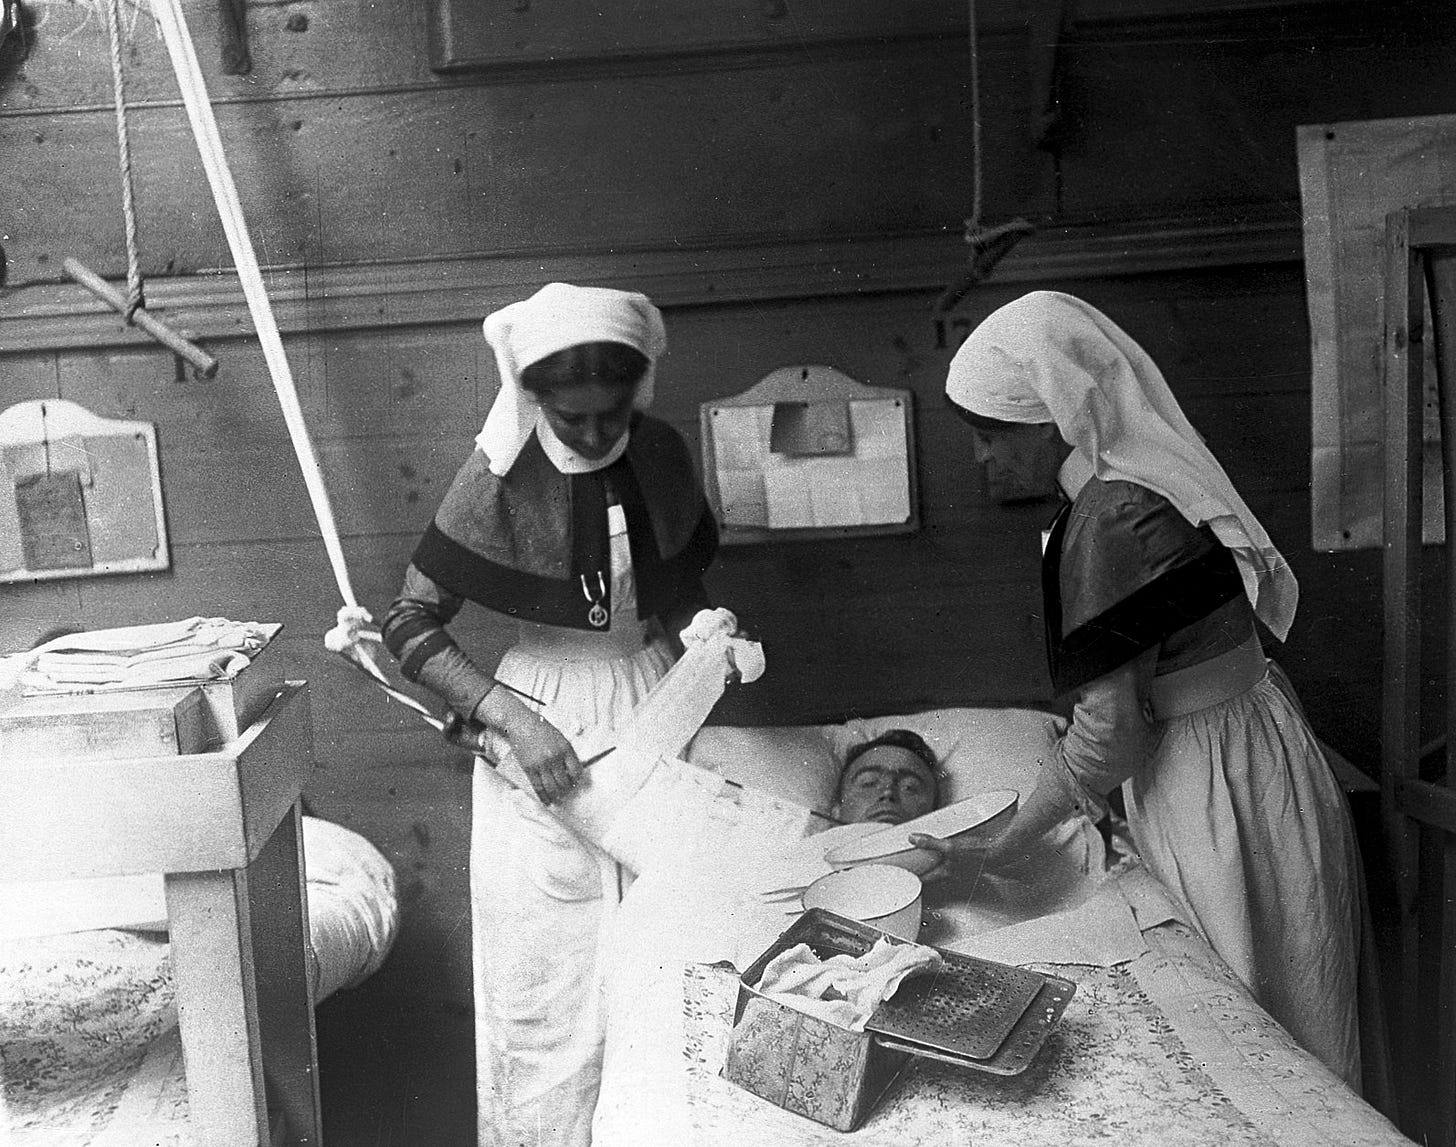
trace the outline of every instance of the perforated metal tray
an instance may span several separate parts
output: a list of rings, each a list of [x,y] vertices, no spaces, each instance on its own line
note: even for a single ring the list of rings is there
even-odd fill
[[[865,1027],[880,1046],[1007,1076],[1026,1069],[1075,992],[1075,984],[1060,978],[939,949],[945,962],[938,976],[908,978],[892,999],[880,1005]],[[815,908],[798,919],[740,978],[752,988],[773,956],[804,942],[822,959],[839,954],[862,955],[885,935],[870,926]]]
[[[936,976],[909,977],[892,998],[881,1004],[867,1024],[867,1030],[938,1050],[984,1060],[995,1054],[1044,985],[1045,978],[1036,973],[942,951],[944,963]]]
[[[1016,1021],[1005,1040],[992,1056],[984,1059],[973,1059],[950,1053],[932,1045],[876,1034],[875,1039],[884,1048],[1001,1075],[1015,1075],[1025,1070],[1032,1062],[1075,992],[1075,984],[1057,977],[1045,976],[1045,983],[1033,1001]]]

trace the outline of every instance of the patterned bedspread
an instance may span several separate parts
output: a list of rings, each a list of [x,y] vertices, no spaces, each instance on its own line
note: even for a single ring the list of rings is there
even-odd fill
[[[1304,1051],[1257,1005],[1201,938],[1185,925],[1170,921],[1146,932],[1150,951],[1133,962],[1107,968],[1044,966],[1078,983],[1076,995],[1032,1066],[1020,1076],[1000,1078],[925,1059],[905,1074],[852,1139],[867,1145],[943,1147],[949,1143],[1059,1147],[1076,1144],[1208,1147],[1245,1144],[1379,1146],[1409,1143],[1389,1122]],[[689,965],[683,973],[684,1043],[691,1142],[702,1146],[765,1143],[796,1147],[840,1142],[842,1134],[780,1109],[722,1079],[737,985],[735,974],[713,965]]]
[[[4,1105],[0,1117],[0,1141],[19,1147],[63,1147],[136,1143],[123,1129],[145,1120],[148,1147],[190,1143],[184,1132],[188,1112],[166,935],[109,930],[7,942],[0,948],[0,1099]]]

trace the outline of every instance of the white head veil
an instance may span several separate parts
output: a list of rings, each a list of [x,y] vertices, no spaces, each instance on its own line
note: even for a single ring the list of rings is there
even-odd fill
[[[507,474],[540,418],[540,407],[533,395],[520,385],[520,372],[527,366],[568,347],[588,342],[607,341],[630,345],[648,357],[648,368],[637,387],[634,403],[639,409],[649,405],[653,396],[656,362],[667,346],[661,312],[641,293],[552,282],[530,297],[491,313],[483,322],[484,336],[494,351],[501,388],[475,443],[490,460],[490,470],[498,476]]]
[[[1258,616],[1281,641],[1286,638],[1297,608],[1298,586],[1292,571],[1183,413],[1157,366],[1139,345],[1096,308],[1068,294],[1036,291],[998,309],[976,328],[951,361],[945,391],[952,402],[973,413],[1013,423],[1053,423],[1100,480],[1129,480],[1162,494],[1194,525],[1206,522],[1236,557],[1247,595]]]

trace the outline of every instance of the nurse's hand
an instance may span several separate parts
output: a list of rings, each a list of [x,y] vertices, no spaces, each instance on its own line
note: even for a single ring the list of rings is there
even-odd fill
[[[515,760],[526,774],[538,798],[546,805],[558,801],[572,791],[584,771],[569,741],[558,729],[507,689],[497,687],[490,690],[477,706],[473,718],[477,722],[498,729],[509,743]]]
[[[575,787],[584,770],[568,740],[547,720],[533,716],[536,723],[527,733],[507,734],[511,741],[516,761],[526,773],[538,798],[547,805],[566,797]]]
[[[967,840],[944,839],[920,833],[912,833],[908,838],[910,843],[920,849],[934,854],[936,858],[934,865],[921,875],[922,882],[927,884],[940,882],[952,875],[961,859],[974,858],[978,865],[983,864],[995,847],[995,839],[987,840],[974,838]]]

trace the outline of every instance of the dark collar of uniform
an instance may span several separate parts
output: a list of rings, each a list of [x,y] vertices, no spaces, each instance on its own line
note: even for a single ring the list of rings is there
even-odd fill
[[[626,517],[640,617],[651,617],[670,608],[695,586],[716,552],[717,528],[698,486],[687,449],[675,431],[654,419],[636,416],[626,453],[609,467],[589,473],[563,474],[551,464],[534,433],[505,477],[492,474],[485,455],[477,449],[458,474],[412,558],[415,567],[447,589],[496,611],[535,622],[588,630],[607,626],[612,610],[607,508],[610,501],[620,502]]]

